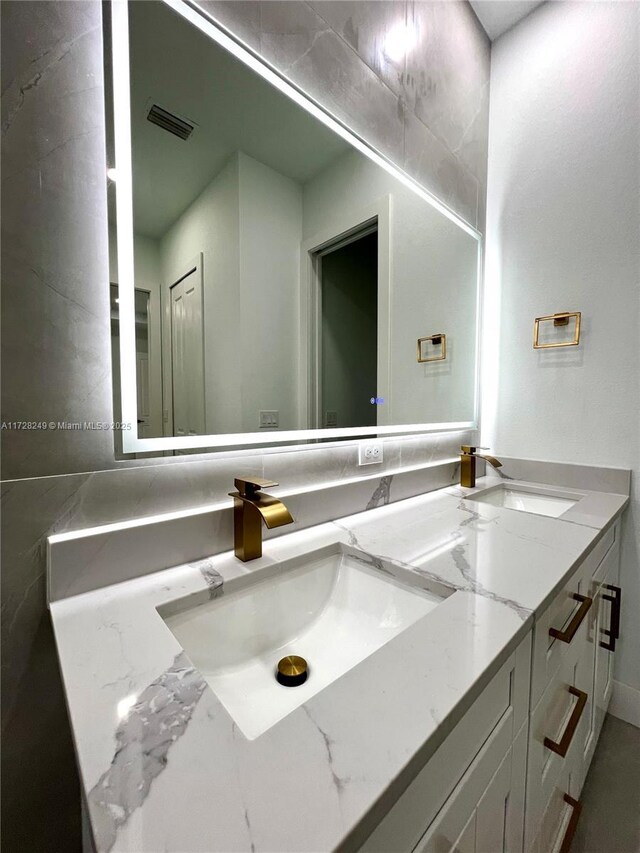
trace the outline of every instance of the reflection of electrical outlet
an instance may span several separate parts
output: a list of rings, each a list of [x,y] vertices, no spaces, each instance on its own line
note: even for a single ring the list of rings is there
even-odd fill
[[[337,427],[337,411],[332,411],[328,410],[325,414],[325,427]]]
[[[259,429],[277,429],[279,425],[279,411],[261,411],[259,413]]]
[[[375,442],[361,442],[359,445],[359,454],[358,465],[364,465],[378,463],[383,463],[383,445],[381,441],[377,441]]]

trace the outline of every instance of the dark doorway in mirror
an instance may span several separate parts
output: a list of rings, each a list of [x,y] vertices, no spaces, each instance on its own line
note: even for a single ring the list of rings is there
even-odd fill
[[[318,428],[333,428],[377,425],[378,295],[378,234],[376,225],[324,249],[319,259],[320,309],[319,313],[320,377],[320,407]]]

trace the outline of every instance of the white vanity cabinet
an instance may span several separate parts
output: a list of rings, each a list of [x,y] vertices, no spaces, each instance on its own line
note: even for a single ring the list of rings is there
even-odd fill
[[[620,592],[617,586],[619,559],[619,521],[603,537],[591,553],[574,573],[562,591],[536,622],[533,634],[531,701],[531,720],[529,736],[525,830],[525,853],[548,853],[568,850],[581,808],[578,800],[593,754],[611,695],[615,644],[619,632]]]
[[[460,721],[361,848],[360,853],[448,853],[484,853],[498,850],[511,852],[522,851],[531,647],[531,634],[528,634]]]
[[[568,853],[581,809],[579,798],[612,693],[615,644],[619,635],[620,593],[618,585],[619,559],[619,521],[608,530],[535,623],[534,628],[478,698],[360,849],[360,853],[490,853],[500,850],[530,853]]]

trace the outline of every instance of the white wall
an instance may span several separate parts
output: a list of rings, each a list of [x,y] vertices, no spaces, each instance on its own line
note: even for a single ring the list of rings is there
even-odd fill
[[[301,228],[301,189],[296,183],[238,151],[165,234],[161,240],[162,275],[165,288],[175,281],[198,253],[203,252],[204,345],[205,372],[205,417],[207,434],[255,431],[259,428],[259,409],[276,410],[280,413],[279,429],[297,429],[297,298]]]
[[[545,4],[494,43],[492,51],[487,235],[485,356],[483,375],[483,443],[506,455],[633,468],[633,503],[624,522],[622,559],[623,635],[617,665],[617,679],[640,690],[640,573],[638,561],[640,550],[640,229],[639,40],[640,5],[633,3],[554,2]],[[534,316],[567,310],[583,311],[583,339],[578,348],[534,352],[531,341]]]
[[[186,271],[186,267],[199,253],[203,252],[203,275],[205,390],[205,421],[207,433],[221,433],[237,431],[241,416],[240,381],[241,371],[238,359],[233,357],[239,323],[239,158],[235,155],[163,236],[160,242],[163,286],[168,287]],[[165,399],[170,399],[169,376],[168,371],[165,376]],[[170,364],[166,340],[164,350],[166,364]]]
[[[252,432],[259,429],[259,410],[279,411],[279,429],[295,429],[307,426],[298,423],[297,380],[300,250],[302,223],[302,190],[299,184],[245,154],[239,153],[240,200],[240,310],[241,324],[234,352],[242,357],[242,424],[236,430]]]
[[[392,423],[416,423],[473,420],[476,316],[476,243],[474,239],[383,170],[356,151],[349,151],[304,186],[304,236],[307,240],[330,227],[335,218],[358,212],[384,196],[391,195],[391,387]],[[442,363],[418,364],[416,358],[416,339],[438,333],[447,334],[448,358]]]

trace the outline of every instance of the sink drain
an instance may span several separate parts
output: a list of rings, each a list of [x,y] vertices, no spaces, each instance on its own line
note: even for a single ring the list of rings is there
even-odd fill
[[[308,666],[305,659],[296,655],[288,655],[280,660],[277,666],[276,679],[282,686],[293,687],[301,685],[307,680],[308,674]]]

